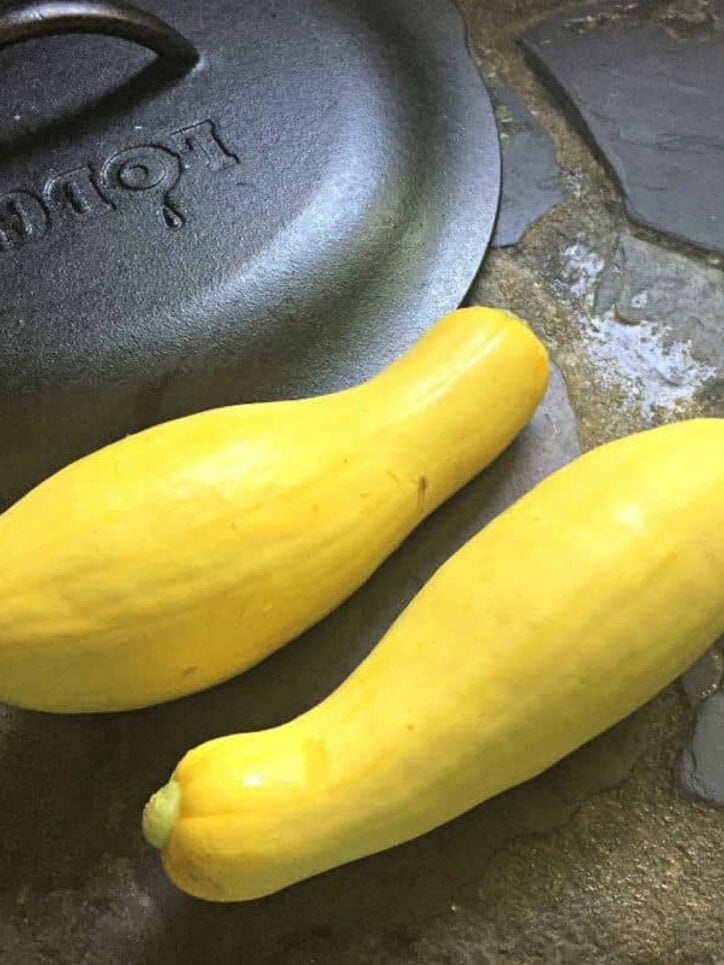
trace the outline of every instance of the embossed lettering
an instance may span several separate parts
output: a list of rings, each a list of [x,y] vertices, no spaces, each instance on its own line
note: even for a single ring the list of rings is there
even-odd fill
[[[46,202],[50,207],[62,210],[74,217],[86,217],[103,213],[113,207],[101,194],[93,180],[93,172],[89,165],[63,173],[48,180],[44,188],[44,197]]]
[[[39,198],[29,192],[17,191],[0,197],[0,252],[4,252],[38,239],[47,233],[49,226],[49,218],[46,210]]]
[[[157,207],[168,227],[176,229],[185,225],[186,217],[174,196],[174,191],[184,171],[193,168],[218,172],[240,163],[237,155],[225,144],[213,122],[207,120],[176,130],[157,143],[148,143],[126,149],[110,156],[98,169],[90,164],[51,176],[38,194],[20,190],[0,195],[0,255],[45,237],[56,220],[59,228],[64,221],[82,221],[143,201]]]
[[[196,160],[200,160],[215,172],[239,163],[239,159],[234,153],[230,151],[222,141],[213,123],[209,120],[184,128],[172,133],[169,138],[170,145],[179,155],[185,168]]]
[[[181,162],[177,156],[167,149],[156,145],[143,145],[120,152],[107,160],[102,169],[101,176],[102,183],[123,203],[123,197],[130,201],[134,196],[145,195],[151,192],[159,197],[162,215],[170,228],[180,228],[186,219],[169,194],[177,184],[182,174]]]

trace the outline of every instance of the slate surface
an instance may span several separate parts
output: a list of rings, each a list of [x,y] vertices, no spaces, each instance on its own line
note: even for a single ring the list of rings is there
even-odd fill
[[[561,12],[528,30],[522,38],[523,45],[550,86],[572,109],[619,182],[630,218],[706,249],[724,253],[724,0],[677,5],[648,2],[614,2],[608,1]]]
[[[724,806],[724,691],[721,686],[724,675],[724,637],[689,669],[683,678],[684,689],[688,699],[697,712],[695,728],[688,746],[682,754],[679,771],[682,787],[691,795],[719,806]]]
[[[716,693],[705,701],[698,716],[694,735],[689,748],[683,753],[680,772],[683,785],[692,794],[724,807],[724,754],[721,750],[724,746],[724,694]]]
[[[502,191],[499,211],[492,242],[494,247],[504,247],[517,244],[531,225],[564,197],[552,139],[532,114],[523,100],[512,88],[505,86],[491,86],[489,90],[495,109],[502,150]]]

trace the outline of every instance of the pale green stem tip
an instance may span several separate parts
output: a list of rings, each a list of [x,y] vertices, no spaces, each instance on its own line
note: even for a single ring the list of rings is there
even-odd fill
[[[163,849],[171,836],[176,818],[180,801],[181,791],[179,784],[172,779],[149,799],[144,809],[142,823],[142,829],[144,837],[149,844],[159,849]]]

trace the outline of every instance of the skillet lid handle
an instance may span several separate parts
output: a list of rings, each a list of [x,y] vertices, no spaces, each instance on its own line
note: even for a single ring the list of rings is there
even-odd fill
[[[189,72],[199,62],[200,54],[190,41],[163,20],[128,3],[105,0],[31,0],[0,12],[0,48],[47,35],[71,33],[98,34],[110,36],[133,42],[153,50],[171,67],[181,73]]]

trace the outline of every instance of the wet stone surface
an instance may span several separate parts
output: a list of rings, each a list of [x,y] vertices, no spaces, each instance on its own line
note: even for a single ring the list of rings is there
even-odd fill
[[[606,168],[529,64],[518,38],[570,4],[531,0],[460,0],[472,55],[492,87],[517,93],[526,109],[507,103],[511,118],[531,116],[554,145],[562,197],[539,211],[511,244],[490,250],[469,300],[501,305],[526,317],[546,343],[556,363],[547,400],[523,435],[490,469],[431,517],[360,591],[324,623],[246,675],[182,701],[130,714],[54,718],[0,707],[0,963],[6,965],[583,965],[720,965],[724,959],[724,811],[710,802],[723,800],[721,658],[713,651],[652,702],[542,775],[412,843],[326,874],[262,901],[232,906],[212,906],[189,898],[172,887],[139,834],[140,808],[187,748],[225,732],[274,726],[318,701],[346,676],[442,560],[520,493],[580,451],[637,429],[692,415],[724,415],[723,271],[719,259],[632,225]],[[706,44],[716,24],[714,3],[646,4],[647,25],[677,42]],[[578,24],[573,35],[587,37],[609,23],[597,4],[595,17]],[[501,121],[522,127],[518,144],[541,145],[540,134],[527,135],[528,121]],[[643,4],[625,3],[617,7],[636,29]],[[543,170],[524,157],[516,177]]]
[[[698,391],[702,397],[713,395],[716,386],[724,382],[724,276],[721,270],[624,233],[602,273],[595,300],[596,312],[604,316],[609,311],[616,321],[635,326],[658,325],[665,350],[671,355],[687,345],[692,365],[697,366],[704,381]]]

